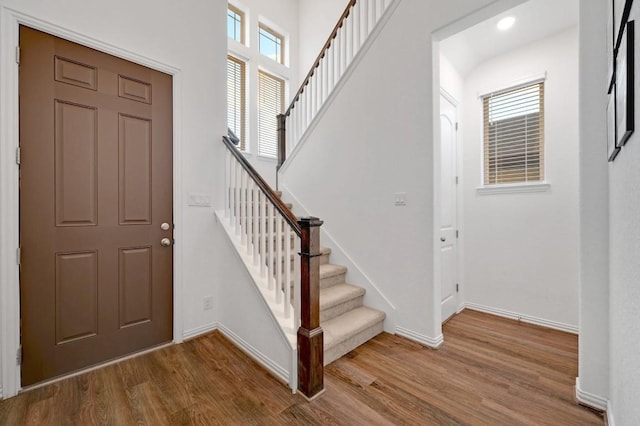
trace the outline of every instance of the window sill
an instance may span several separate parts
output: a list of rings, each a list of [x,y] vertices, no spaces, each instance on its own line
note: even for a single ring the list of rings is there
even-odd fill
[[[502,194],[509,193],[525,193],[544,192],[549,191],[551,187],[550,183],[544,182],[538,182],[534,183],[503,184],[483,186],[477,188],[477,194],[482,195]]]

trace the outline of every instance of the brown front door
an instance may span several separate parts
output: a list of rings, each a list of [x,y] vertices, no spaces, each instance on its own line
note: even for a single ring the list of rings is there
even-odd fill
[[[160,242],[172,243],[172,78],[167,75],[26,27],[20,27],[21,58],[19,75],[21,164],[20,175],[21,303],[23,359],[21,384],[28,385],[170,341],[172,337],[172,245],[164,246]],[[161,229],[164,222],[170,229]]]

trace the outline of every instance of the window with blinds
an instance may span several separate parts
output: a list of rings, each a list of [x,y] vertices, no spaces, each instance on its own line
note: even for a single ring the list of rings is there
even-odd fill
[[[284,97],[284,80],[281,79],[262,71],[258,71],[258,154],[266,156],[273,157],[277,156],[278,135],[277,130],[277,115],[283,113]]]
[[[484,184],[520,183],[534,181],[542,181],[544,177],[544,82],[538,82],[506,91],[483,96],[484,125]]]
[[[240,140],[239,148],[244,151],[246,147],[245,143],[246,113],[246,63],[232,56],[227,56],[227,125]]]

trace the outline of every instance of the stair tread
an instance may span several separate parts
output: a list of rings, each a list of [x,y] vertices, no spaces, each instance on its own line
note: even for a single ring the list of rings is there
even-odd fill
[[[372,326],[379,322],[384,320],[386,316],[384,312],[364,306],[362,306],[331,319],[321,324],[324,334],[324,349],[325,351],[345,341]]]
[[[330,277],[341,274],[347,272],[347,268],[345,266],[332,264],[325,264],[320,266],[320,279]]]
[[[320,292],[320,311],[331,308],[344,302],[363,296],[366,293],[364,288],[345,283],[321,289]]]

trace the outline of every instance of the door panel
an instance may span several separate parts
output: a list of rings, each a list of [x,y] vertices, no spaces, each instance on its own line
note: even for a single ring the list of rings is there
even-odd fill
[[[172,223],[172,82],[170,76],[25,27],[20,27],[20,140],[21,152],[20,181],[21,299],[23,360],[22,385],[28,385],[170,341],[172,337],[172,285],[173,279],[172,248],[160,246],[160,239],[172,236],[172,231],[162,231],[160,223]]]
[[[441,96],[440,106],[441,148],[441,226],[440,234],[441,272],[441,299],[442,321],[444,321],[454,314],[458,308],[459,304],[457,280],[457,236],[456,232],[457,224],[457,152],[456,107],[445,97]]]

